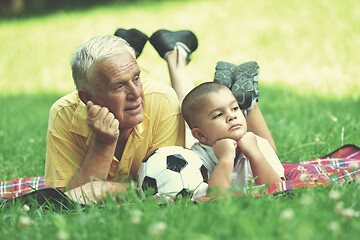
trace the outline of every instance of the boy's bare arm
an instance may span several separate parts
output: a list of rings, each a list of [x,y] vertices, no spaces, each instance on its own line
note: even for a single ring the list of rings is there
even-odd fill
[[[254,177],[256,177],[255,182],[258,185],[282,181],[280,177],[270,165],[260,150],[258,146],[257,141],[255,135],[251,132],[247,132],[237,141],[237,145],[245,156],[249,159],[251,167]]]
[[[208,184],[209,188],[216,187],[221,188],[219,189],[225,190],[230,187],[231,179],[231,175],[233,170],[235,155],[236,157],[236,142],[231,139],[222,139],[213,144],[213,148],[215,155],[218,159],[218,163],[215,168],[209,179]]]

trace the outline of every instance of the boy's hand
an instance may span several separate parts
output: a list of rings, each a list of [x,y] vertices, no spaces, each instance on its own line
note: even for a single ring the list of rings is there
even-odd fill
[[[237,146],[239,147],[241,151],[245,156],[249,158],[255,152],[260,151],[258,146],[256,138],[253,132],[246,132],[237,142]]]
[[[236,150],[237,144],[235,140],[226,138],[227,139],[221,139],[215,142],[215,143],[213,146],[214,153],[215,155],[219,160],[220,161],[224,159],[230,160],[233,162],[236,156]]]
[[[270,183],[278,182],[282,181],[279,176],[271,166],[259,148],[257,142],[256,136],[251,132],[247,132],[237,141],[237,145],[245,156],[249,159],[252,171],[255,178],[255,184],[260,185]]]
[[[107,144],[111,144],[117,141],[120,133],[119,128],[119,121],[115,118],[114,114],[109,111],[108,108],[99,106],[100,105],[96,105],[91,101],[87,101],[87,107],[88,111],[87,122],[90,128],[94,134],[97,141]]]
[[[234,160],[236,156],[236,152],[237,144],[235,140],[229,139],[221,139],[216,141],[214,145],[212,146],[214,151],[215,156],[217,157],[219,161],[209,179],[208,184],[209,188],[218,187],[223,190],[229,188],[231,181],[232,172],[233,170]]]

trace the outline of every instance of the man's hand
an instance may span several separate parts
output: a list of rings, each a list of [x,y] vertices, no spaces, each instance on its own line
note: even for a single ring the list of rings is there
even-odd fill
[[[84,161],[79,170],[79,176],[73,176],[69,183],[68,187],[71,189],[75,188],[88,182],[92,179],[106,180],[109,173],[109,171],[114,154],[118,138],[120,133],[119,128],[119,122],[109,110],[108,108],[95,105],[92,101],[88,101],[86,105],[88,110],[87,123],[94,134],[94,138],[87,151]]]
[[[132,183],[123,182],[123,183],[104,181],[93,181],[85,184],[80,187],[75,188],[68,191],[66,191],[64,187],[63,190],[64,194],[74,201],[82,204],[86,204],[90,205],[93,203],[98,203],[105,202],[107,195],[112,195],[110,196],[116,197],[117,194],[126,192],[130,187]]]
[[[99,106],[100,105],[96,105],[91,101],[87,101],[87,107],[88,111],[87,122],[90,128],[94,134],[97,141],[102,143],[111,144],[117,141],[120,133],[119,130],[119,121],[115,118],[114,114],[110,112],[108,108]]]
[[[92,178],[106,181],[112,161],[119,136],[119,121],[115,117],[113,113],[109,112],[108,108],[96,105],[91,101],[87,101],[87,107],[88,111],[87,122],[90,128],[94,134],[94,138],[89,147],[82,165],[78,171],[79,175],[74,175],[67,186],[72,189],[89,182]]]

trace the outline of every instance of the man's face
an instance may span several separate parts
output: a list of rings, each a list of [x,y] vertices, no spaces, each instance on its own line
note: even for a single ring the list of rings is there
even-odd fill
[[[199,128],[203,135],[206,136],[206,141],[202,143],[204,143],[211,146],[217,141],[221,139],[228,138],[232,139],[236,141],[242,137],[246,133],[247,129],[246,121],[243,114],[230,90],[223,88],[216,92],[209,94],[209,96],[205,102],[204,106],[197,116],[199,123]]]
[[[93,81],[92,101],[96,104],[109,109],[109,111],[113,113],[120,123],[120,131],[123,129],[128,129],[132,128],[143,121],[144,117],[144,105],[145,103],[144,94],[140,77],[140,69],[136,61],[128,52],[124,51],[124,52],[102,60],[96,64],[95,68],[96,68]]]

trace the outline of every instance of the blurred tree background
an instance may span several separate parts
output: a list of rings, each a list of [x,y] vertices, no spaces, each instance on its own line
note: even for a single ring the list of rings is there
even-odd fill
[[[239,64],[246,61],[256,60],[260,67],[260,106],[277,145],[280,158],[283,162],[304,160],[325,155],[344,143],[359,144],[360,69],[356,63],[360,61],[360,56],[356,50],[360,48],[360,28],[356,27],[360,21],[360,0],[294,0],[290,1],[278,0],[265,1],[261,0],[104,0],[0,0],[0,114],[0,176],[4,179],[13,179],[22,176],[42,175],[45,149],[48,112],[53,102],[63,95],[75,90],[70,68],[69,59],[75,48],[91,37],[114,33],[117,28],[137,28],[149,36],[157,30],[163,28],[172,30],[191,29],[199,38],[199,47],[187,67],[189,74],[195,85],[213,79],[216,62],[220,60]],[[157,80],[170,84],[166,63],[148,42],[138,62],[143,80]],[[33,160],[40,164],[29,168]]]
[[[158,1],[162,0],[75,0],[77,1],[71,0],[0,0],[0,8],[1,18],[16,17],[24,17],[39,14],[45,14],[50,13],[56,11],[69,9],[89,7],[93,7],[99,5],[111,4],[116,3],[141,2]]]

